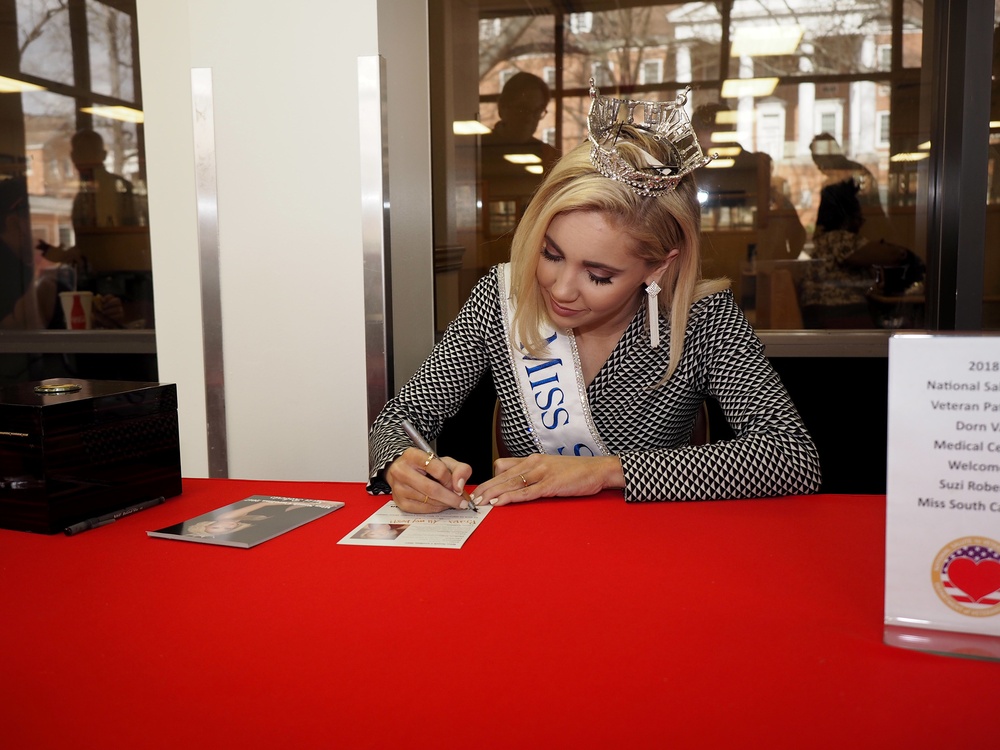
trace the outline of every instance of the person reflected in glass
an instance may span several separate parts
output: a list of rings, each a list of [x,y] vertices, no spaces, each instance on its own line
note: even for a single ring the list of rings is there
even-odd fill
[[[714,218],[713,226],[721,230],[739,226],[756,231],[753,239],[754,257],[747,260],[783,260],[796,258],[805,245],[806,233],[788,193],[788,183],[776,174],[773,159],[766,152],[751,152],[736,140],[729,107],[719,101],[698,106],[692,116],[692,123],[699,141],[708,153],[719,152],[722,167],[703,171],[696,181],[704,194],[703,209]],[[719,134],[725,134],[718,143]]]
[[[140,222],[132,183],[124,177],[108,171],[105,165],[107,154],[102,136],[94,130],[84,129],[74,134],[71,140],[71,158],[79,174],[80,187],[72,206],[72,220],[74,229],[100,227],[137,226]]]
[[[866,166],[846,156],[840,144],[833,135],[827,132],[822,132],[814,137],[809,146],[813,161],[822,174],[822,186],[824,187],[852,180],[857,186],[857,196],[864,220],[864,225],[860,232],[861,236],[874,241],[883,240],[891,243],[894,234],[883,207],[876,178]]]
[[[804,249],[807,239],[807,232],[791,199],[787,180],[774,173],[774,162],[770,159],[771,177],[769,185],[769,199],[767,224],[761,231],[760,235],[758,255],[761,259],[797,259]]]
[[[57,294],[70,288],[66,278],[55,269],[36,272],[31,227],[29,202],[26,181],[18,176],[0,181],[0,328],[26,330],[62,327],[62,316]]]
[[[101,252],[107,243],[114,241],[104,231],[120,227],[138,227],[144,222],[131,182],[125,178],[109,171],[105,165],[108,156],[102,136],[94,130],[82,129],[74,134],[71,140],[71,159],[79,174],[79,188],[72,205],[71,218],[77,243],[71,247],[53,246],[43,241],[37,245],[47,260],[71,266],[76,277],[73,282],[75,287],[84,288],[95,285],[91,275],[91,254]],[[97,288],[94,300],[94,327],[118,328],[124,325],[125,311],[119,289],[115,288],[113,293]]]
[[[870,328],[874,326],[869,295],[879,280],[879,270],[898,269],[890,275],[899,277],[900,282],[898,292],[922,281],[923,265],[913,253],[905,248],[882,241],[872,242],[859,233],[866,220],[859,197],[860,187],[852,178],[822,188],[812,251],[813,263],[809,265],[802,284],[801,299],[803,322],[806,328]]]
[[[485,251],[490,262],[499,262],[508,259],[511,233],[535,190],[558,157],[556,148],[534,136],[550,100],[550,89],[539,76],[520,71],[506,82],[498,100],[498,119],[489,134],[482,136],[480,142],[480,161],[483,196],[486,213]]]
[[[551,96],[549,87],[540,77],[526,72],[518,72],[506,81],[497,104],[499,119],[492,127],[490,133],[482,137],[481,144],[484,150],[495,148],[503,152],[499,154],[502,160],[503,153],[511,153],[509,146],[528,147],[516,149],[518,153],[529,153],[537,156],[541,165],[547,171],[559,156],[555,147],[535,137],[541,119],[546,115]]]
[[[721,149],[720,162],[728,166],[704,171],[697,176],[698,185],[706,195],[705,208],[724,208],[745,210],[748,216],[757,209],[763,196],[768,196],[771,173],[771,159],[768,154],[752,152],[738,142],[729,107],[721,102],[714,102],[698,106],[692,114],[692,125],[699,141],[707,153],[715,153]]]
[[[616,123],[603,116],[615,102],[592,91],[591,142],[582,144],[560,159],[541,185],[514,234],[511,261],[490,269],[416,374],[383,409],[370,429],[370,493],[389,493],[404,512],[432,512],[468,505],[459,494],[472,478],[469,464],[415,449],[400,424],[405,418],[432,441],[485,372],[491,375],[500,403],[500,429],[506,457],[495,461],[493,477],[481,478],[471,497],[474,504],[500,506],[543,498],[588,496],[609,489],[621,491],[626,501],[696,500],[777,496],[817,491],[821,480],[816,447],[753,330],[735,302],[727,280],[701,278],[700,210],[693,170],[705,163],[690,128],[665,133],[654,127]],[[736,437],[731,441],[691,445],[696,417],[708,396],[717,400]]]

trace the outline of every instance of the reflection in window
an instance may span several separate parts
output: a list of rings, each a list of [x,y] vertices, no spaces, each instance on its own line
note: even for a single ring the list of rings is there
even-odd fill
[[[127,14],[94,0],[87,0],[87,22],[89,33],[89,56],[91,68],[91,87],[94,92],[130,102],[134,100],[134,83],[132,53],[132,20]]]
[[[642,63],[639,83],[646,85],[655,84],[662,81],[663,60],[646,60]]]
[[[592,30],[593,24],[593,13],[589,12],[583,13],[570,13],[568,20],[568,28],[571,34],[579,34],[588,33]]]
[[[882,111],[877,113],[878,130],[877,145],[881,148],[888,148],[890,144],[890,116],[889,112]]]
[[[816,221],[825,187],[848,181],[857,186],[861,212],[858,244],[883,242],[906,250],[912,266],[904,300],[896,285],[883,295],[886,272],[872,264],[850,278],[865,277],[872,292],[869,314],[856,316],[853,323],[865,327],[916,324],[924,303],[915,203],[926,176],[919,157],[928,137],[920,132],[920,87],[913,85],[922,54],[923,3],[902,0],[901,28],[893,29],[893,0],[857,0],[838,4],[839,13],[829,13],[828,4],[721,3],[628,3],[629,7],[561,14],[560,4],[534,4],[535,15],[514,17],[488,11],[489,3],[481,1],[479,79],[480,119],[488,125],[497,119],[498,84],[503,71],[515,70],[536,75],[561,97],[549,104],[532,137],[566,151],[586,137],[587,87],[592,76],[605,93],[663,100],[690,84],[689,112],[702,114],[702,146],[720,155],[713,167],[701,170],[698,178],[702,193],[705,274],[730,277],[737,298],[759,328],[801,328],[801,285],[824,227]],[[482,161],[477,172],[476,193],[485,215],[464,256],[460,289],[465,294],[492,263],[506,259],[495,230],[512,225],[530,196],[499,195]],[[461,227],[448,227],[449,236],[461,236]]]
[[[600,61],[592,63],[591,68],[590,75],[595,81],[598,86],[607,88],[614,85],[615,78],[614,75],[614,63],[610,61]]]
[[[0,96],[0,212],[9,231],[0,236],[0,331],[74,328],[88,320],[70,293],[86,292],[92,302],[89,328],[153,329],[152,285],[144,160],[142,153],[142,107],[135,61],[135,9],[133,1],[0,0],[4,17],[16,18],[16,24],[0,27],[0,35],[17,38],[19,55],[0,55],[0,77],[34,84]],[[32,353],[30,336],[22,353],[4,354],[0,381],[70,376],[139,380],[156,380],[156,355],[123,356],[113,348],[91,355]]]
[[[72,50],[69,15],[66,0],[17,0],[16,7],[18,52],[20,59],[19,71],[30,75],[68,85],[74,84]]]
[[[542,77],[551,90],[556,88],[556,70],[554,66],[544,66]]]

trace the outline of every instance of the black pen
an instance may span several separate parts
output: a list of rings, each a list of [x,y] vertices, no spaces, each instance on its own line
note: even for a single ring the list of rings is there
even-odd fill
[[[426,440],[419,432],[408,420],[404,419],[401,424],[403,429],[413,442],[416,447],[433,457],[437,457],[430,445]],[[463,489],[462,496],[467,502],[469,508],[474,512],[478,513],[478,508],[467,493]]]
[[[65,528],[64,533],[68,536],[109,524],[123,517],[160,504],[165,502],[165,497],[162,496],[157,498],[139,503],[119,510],[77,523]]]

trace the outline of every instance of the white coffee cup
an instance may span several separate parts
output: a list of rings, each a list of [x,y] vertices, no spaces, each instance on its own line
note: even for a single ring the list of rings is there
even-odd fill
[[[69,291],[59,293],[61,303],[64,315],[66,329],[90,329],[92,324],[93,293],[88,291]]]

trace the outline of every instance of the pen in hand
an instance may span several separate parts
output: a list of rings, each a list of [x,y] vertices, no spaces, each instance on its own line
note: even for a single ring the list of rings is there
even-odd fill
[[[426,452],[432,456],[436,456],[428,442],[407,419],[403,419],[401,425],[403,429],[418,449]],[[468,494],[463,489],[462,494],[463,499],[468,502],[468,508],[477,513],[478,513],[478,508],[472,501]]]

